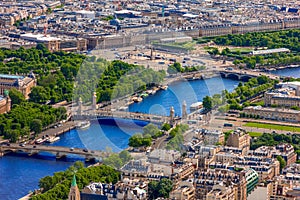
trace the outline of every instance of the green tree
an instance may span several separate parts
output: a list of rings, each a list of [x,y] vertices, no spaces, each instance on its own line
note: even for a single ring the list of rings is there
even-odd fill
[[[147,124],[147,125],[143,127],[143,135],[145,135],[150,134],[148,135],[153,136],[157,133],[160,132],[159,128],[155,125],[151,123]]]
[[[269,78],[265,76],[261,76],[257,77],[258,84],[260,84],[261,85],[269,82]]]
[[[168,131],[171,129],[171,125],[167,123],[164,123],[161,128],[161,130]]]
[[[169,198],[169,195],[172,190],[173,186],[173,182],[169,179],[164,178],[159,181],[160,182],[156,181],[151,181],[148,183],[148,187],[149,199],[156,199],[160,197],[165,198]]]
[[[48,101],[50,97],[48,92],[45,88],[40,86],[35,86],[37,87],[32,88],[30,95],[29,93],[30,101],[37,103],[46,103],[47,99]]]
[[[117,155],[119,154],[113,154],[103,160],[103,162],[104,164],[112,167],[117,169],[121,168],[123,164],[122,159]]]
[[[281,157],[283,156],[278,156],[276,157],[280,164],[280,170],[282,170],[286,165],[286,161]]]
[[[34,131],[35,134],[38,134],[42,132],[42,121],[39,119],[34,119],[33,121],[32,119],[31,126],[32,127],[30,127],[32,131]]]
[[[203,107],[207,110],[211,110],[212,108],[212,98],[209,96],[205,96],[203,99]]]
[[[120,157],[123,163],[124,164],[132,159],[131,155],[130,154],[127,150],[124,150],[119,153],[119,157]]]
[[[169,66],[167,70],[168,73],[170,74],[174,74],[179,73],[184,71],[184,69],[182,68],[180,63],[176,62],[175,63]]]
[[[9,96],[11,99],[11,103],[12,105],[19,104],[25,101],[24,95],[16,89],[14,88],[12,88],[9,92]]]

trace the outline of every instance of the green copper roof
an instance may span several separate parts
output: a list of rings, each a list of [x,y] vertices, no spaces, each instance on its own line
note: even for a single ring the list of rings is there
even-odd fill
[[[5,89],[4,91],[4,95],[5,97],[9,96],[9,91]]]
[[[75,174],[74,173],[71,185],[73,188],[73,186],[77,186]]]

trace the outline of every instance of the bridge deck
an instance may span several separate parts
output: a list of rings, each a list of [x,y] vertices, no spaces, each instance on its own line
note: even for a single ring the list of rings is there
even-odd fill
[[[102,110],[101,110],[97,110],[95,111],[90,113],[89,115],[84,114],[80,115],[82,116],[74,115],[75,120],[77,117],[78,119],[83,118],[90,118],[88,119],[97,118],[102,118],[100,117],[107,118],[113,118],[132,119],[146,121],[160,122],[160,123],[164,122],[168,122],[170,119],[170,117],[168,116],[157,115],[142,113],[129,112],[121,111]]]
[[[21,146],[17,144],[10,144],[9,146],[5,145],[0,146],[0,151],[1,153],[5,153],[7,151],[21,151],[29,153],[36,152],[38,152],[37,153],[42,151],[52,153],[57,154],[57,153],[62,155],[67,154],[74,154],[83,156],[87,157],[91,157],[96,158],[101,157],[108,156],[109,153],[101,151],[96,150],[90,151],[92,150],[86,150],[79,148],[73,148],[57,146],[36,145],[29,145]]]

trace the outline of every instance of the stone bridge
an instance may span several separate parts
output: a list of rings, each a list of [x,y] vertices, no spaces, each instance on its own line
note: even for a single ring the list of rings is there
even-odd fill
[[[58,159],[64,158],[65,157],[69,154],[73,154],[85,157],[86,161],[97,160],[101,160],[106,157],[111,153],[95,150],[90,150],[78,148],[73,148],[57,146],[36,145],[27,145],[21,146],[17,144],[11,144],[7,145],[3,144],[0,147],[0,156],[3,156],[8,153],[15,152],[15,153],[22,152],[26,153],[30,156],[43,152],[53,153],[56,157]]]
[[[219,70],[221,71],[217,71],[220,73],[221,77],[227,78],[231,78],[233,79],[247,81],[251,78],[258,77],[263,75],[275,80],[275,79],[279,80],[280,78],[280,76],[263,72],[260,72],[248,70]]]
[[[98,119],[113,118],[130,119],[137,120],[146,121],[154,123],[169,123],[171,119],[169,116],[165,116],[159,115],[150,114],[134,112],[119,111],[109,110],[105,110],[102,109],[98,110],[87,112],[82,113],[82,115],[73,115],[73,119],[82,119],[80,120],[87,119]]]

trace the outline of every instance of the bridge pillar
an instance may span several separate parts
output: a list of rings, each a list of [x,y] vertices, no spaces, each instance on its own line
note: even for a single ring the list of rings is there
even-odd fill
[[[58,152],[57,151],[56,158],[58,160],[62,160],[67,157],[66,156],[65,154],[61,154]]]
[[[82,114],[82,98],[80,97],[79,96],[78,105],[77,115],[81,116]]]
[[[38,151],[34,150],[30,150],[32,151],[28,152],[28,156],[31,156],[35,154],[38,154]]]
[[[174,123],[175,111],[173,106],[171,106],[170,111],[170,124],[173,125]]]
[[[92,109],[94,112],[97,108],[97,97],[96,92],[93,92],[92,101]]]
[[[96,158],[91,156],[86,156],[85,158],[85,162],[94,162],[95,163],[96,162]]]
[[[184,99],[182,106],[182,119],[186,119],[187,117],[187,105],[185,100]]]

